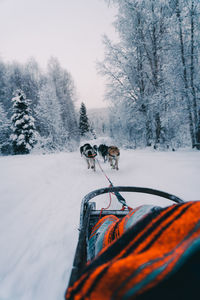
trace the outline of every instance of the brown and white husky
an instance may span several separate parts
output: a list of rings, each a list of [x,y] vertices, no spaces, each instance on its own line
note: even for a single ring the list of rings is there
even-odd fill
[[[118,164],[120,155],[120,151],[118,147],[114,146],[110,146],[109,148],[108,146],[108,160],[110,164],[113,169],[119,170]]]

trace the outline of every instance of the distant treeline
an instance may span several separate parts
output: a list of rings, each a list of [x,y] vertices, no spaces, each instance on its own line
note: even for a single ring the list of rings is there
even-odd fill
[[[61,150],[66,149],[73,150],[74,146],[79,142],[79,132],[77,118],[74,105],[76,99],[74,83],[69,72],[62,68],[56,58],[51,58],[48,63],[47,72],[45,73],[40,69],[37,63],[34,59],[30,59],[26,64],[20,64],[16,62],[10,63],[5,63],[0,60],[0,148],[2,153],[8,154],[12,153],[12,139],[15,125],[19,124],[19,120],[16,122],[16,114],[12,99],[16,99],[16,91],[20,91],[26,99],[29,107],[28,111],[34,121],[35,129],[37,132],[37,147],[49,150]]]

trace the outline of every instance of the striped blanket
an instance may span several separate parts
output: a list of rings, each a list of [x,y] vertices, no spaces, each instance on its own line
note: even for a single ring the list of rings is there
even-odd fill
[[[177,204],[164,208],[140,207],[130,212],[127,216],[120,220],[115,216],[110,216],[102,218],[95,226],[92,231],[88,246],[88,257],[89,261],[83,272],[73,286],[69,287],[66,294],[66,299],[71,299],[116,300],[120,299],[157,300],[177,300],[200,299],[200,201],[193,201],[181,204]]]

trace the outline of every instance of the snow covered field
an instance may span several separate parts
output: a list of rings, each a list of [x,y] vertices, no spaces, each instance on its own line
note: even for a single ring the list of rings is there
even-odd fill
[[[78,236],[80,205],[82,198],[89,192],[95,189],[108,186],[108,182],[98,167],[95,173],[91,170],[87,170],[85,161],[80,156],[79,152],[46,155],[35,155],[4,157],[0,157],[0,279],[0,300],[7,300],[45,300],[60,300],[64,298],[64,294],[68,281],[71,269]],[[122,150],[119,166],[119,171],[111,170],[108,164],[104,164],[100,158],[104,170],[114,185],[127,185],[151,187],[171,193],[185,200],[200,200],[199,172],[200,168],[200,152],[188,150],[173,152],[156,152],[148,150]],[[136,206],[142,202],[134,201],[130,206]],[[160,205],[167,205],[166,200]],[[135,199],[132,193],[131,197]]]

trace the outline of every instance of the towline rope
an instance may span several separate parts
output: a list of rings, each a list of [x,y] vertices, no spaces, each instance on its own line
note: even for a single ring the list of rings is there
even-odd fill
[[[117,191],[114,192],[114,193],[119,202],[122,204],[122,210],[127,209],[132,210],[132,208],[127,205],[126,201],[121,194]],[[110,183],[109,187],[114,187],[113,183],[111,181],[108,176],[107,176],[105,172],[101,166],[99,161],[96,157],[95,160],[96,160],[98,164],[100,169],[106,178],[109,182]]]

